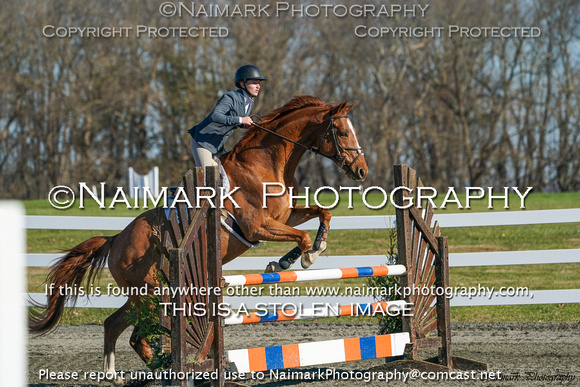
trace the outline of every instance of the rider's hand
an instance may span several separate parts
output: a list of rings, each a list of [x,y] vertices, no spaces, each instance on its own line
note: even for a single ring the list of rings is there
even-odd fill
[[[243,122],[241,122],[244,127],[248,127],[252,125],[253,124],[253,120],[248,116],[244,117],[242,117],[241,120]]]

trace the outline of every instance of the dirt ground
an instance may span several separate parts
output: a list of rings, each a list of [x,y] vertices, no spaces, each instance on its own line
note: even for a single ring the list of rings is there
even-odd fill
[[[453,335],[452,342],[454,355],[487,362],[494,374],[482,381],[479,373],[456,373],[441,380],[444,375],[407,373],[405,369],[386,367],[383,359],[377,359],[326,365],[319,368],[309,367],[281,371],[277,376],[268,373],[240,381],[244,384],[255,386],[313,386],[318,387],[337,386],[430,385],[436,384],[454,386],[478,385],[485,386],[540,386],[557,385],[580,386],[580,322],[568,323],[534,323],[457,323],[452,326]],[[65,326],[48,335],[37,337],[29,336],[29,382],[31,386],[77,386],[112,385],[108,382],[96,383],[97,372],[102,370],[102,356],[103,328],[97,325]],[[287,322],[227,327],[225,331],[226,349],[234,349],[376,335],[377,325],[369,323],[359,323]],[[118,340],[116,362],[118,370],[126,371],[127,386],[158,386],[159,382],[129,381],[130,371],[145,370],[144,364],[129,347],[129,330]],[[78,371],[78,380],[60,381],[55,378],[66,375],[53,374],[49,379],[39,377],[50,372],[72,373]],[[438,380],[437,382],[421,380],[421,377]],[[434,355],[427,352],[425,358]],[[386,377],[397,380],[386,381]]]

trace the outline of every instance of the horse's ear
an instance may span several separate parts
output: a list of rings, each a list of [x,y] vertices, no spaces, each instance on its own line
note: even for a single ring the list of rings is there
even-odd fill
[[[350,111],[358,102],[359,101],[355,101],[355,102],[347,106],[346,107],[345,113]]]
[[[349,100],[346,100],[336,107],[336,114],[345,115],[359,102],[354,102],[353,104],[347,105],[348,101]]]

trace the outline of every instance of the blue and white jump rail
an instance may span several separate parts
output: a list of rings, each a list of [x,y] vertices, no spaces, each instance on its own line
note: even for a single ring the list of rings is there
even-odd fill
[[[350,268],[315,270],[294,271],[271,273],[265,273],[241,275],[224,276],[226,286],[244,286],[279,283],[299,282],[319,280],[344,279],[350,278],[373,277],[401,275],[405,273],[406,269],[404,265],[391,265],[389,266],[373,266]]]
[[[322,308],[307,308],[303,309],[299,305],[294,308],[287,308],[280,310],[264,312],[242,313],[233,313],[224,318],[225,325],[234,325],[294,320],[326,318],[346,316],[367,316],[384,315],[388,313],[395,315],[399,315],[406,306],[406,302],[402,300],[397,301],[370,303],[359,304],[337,305],[336,306],[328,305]]]
[[[404,355],[405,347],[410,341],[409,332],[394,334],[324,341],[247,349],[231,350],[226,353],[228,362],[235,364],[237,371],[243,373],[266,371],[278,369],[299,367],[342,362],[399,356]]]

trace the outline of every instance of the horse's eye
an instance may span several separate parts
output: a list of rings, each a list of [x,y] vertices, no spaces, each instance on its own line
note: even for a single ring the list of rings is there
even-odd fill
[[[339,131],[339,136],[344,138],[348,137],[348,132],[346,131]]]

